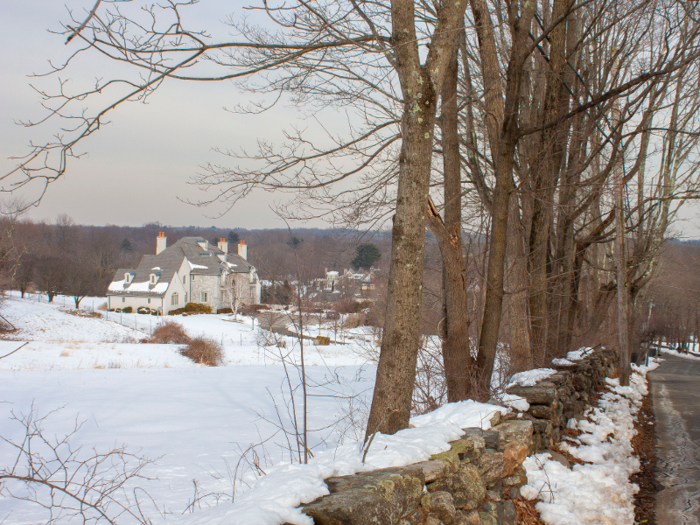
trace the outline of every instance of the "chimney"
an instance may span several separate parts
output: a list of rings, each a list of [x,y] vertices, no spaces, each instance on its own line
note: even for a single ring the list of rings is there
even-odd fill
[[[156,255],[160,253],[166,249],[167,245],[167,239],[165,236],[165,232],[160,231],[158,235],[156,245]]]
[[[219,250],[220,250],[226,254],[228,253],[228,243],[225,238],[220,238],[218,244],[218,246]]]
[[[238,250],[238,255],[244,259],[247,260],[247,248],[246,244],[244,240],[239,241]]]

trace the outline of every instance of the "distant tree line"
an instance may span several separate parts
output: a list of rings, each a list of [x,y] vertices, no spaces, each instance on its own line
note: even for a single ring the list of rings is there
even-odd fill
[[[117,268],[135,268],[145,254],[155,253],[155,240],[159,231],[165,231],[169,246],[184,236],[202,236],[215,245],[222,238],[229,241],[229,253],[237,253],[237,242],[244,240],[249,244],[248,259],[255,265],[264,284],[262,301],[291,304],[293,294],[290,282],[296,280],[298,271],[295,250],[303,268],[303,280],[309,282],[324,275],[326,270],[341,271],[352,266],[351,260],[360,253],[353,239],[325,230],[295,230],[292,236],[285,230],[238,230],[194,227],[172,228],[153,223],[138,227],[107,226],[103,227],[78,225],[68,215],[60,215],[53,223],[35,222],[21,217],[8,203],[0,215],[0,286],[3,290],[16,289],[24,296],[28,292],[39,292],[45,294],[50,302],[59,294],[73,297],[76,307],[85,296],[104,296]],[[388,251],[388,243],[385,239],[380,248],[373,244],[374,261],[381,257],[381,250]]]

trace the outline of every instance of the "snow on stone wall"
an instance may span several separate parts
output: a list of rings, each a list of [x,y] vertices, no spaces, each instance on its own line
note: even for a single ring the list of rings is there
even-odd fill
[[[494,413],[490,429],[466,428],[462,437],[450,443],[451,447],[448,451],[433,455],[429,460],[407,466],[381,469],[348,476],[332,477],[325,480],[330,494],[301,507],[302,511],[313,518],[315,525],[367,525],[379,523],[389,525],[517,525],[517,515],[511,498],[517,498],[523,485],[528,483],[523,461],[535,452],[551,448],[570,418],[580,417],[589,406],[595,394],[605,386],[605,378],[615,374],[617,358],[614,351],[595,350],[578,360],[555,366],[556,370],[527,385],[514,384],[507,390],[510,395],[523,397],[530,404],[526,412]]]

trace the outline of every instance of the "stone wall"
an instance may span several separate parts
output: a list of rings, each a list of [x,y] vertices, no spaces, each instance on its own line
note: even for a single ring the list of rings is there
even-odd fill
[[[585,411],[592,403],[594,397],[605,385],[605,378],[616,375],[618,359],[616,351],[597,349],[587,356],[570,364],[551,365],[558,372],[532,386],[517,386],[509,388],[506,392],[524,397],[531,406],[523,416],[532,422],[534,427],[534,450],[538,452],[550,448],[559,441],[561,432],[571,418],[580,419]]]
[[[494,414],[490,430],[467,428],[463,437],[451,443],[451,450],[432,456],[430,460],[407,466],[383,469],[326,479],[330,494],[304,506],[303,511],[314,519],[315,525],[517,525],[517,515],[511,498],[519,497],[519,488],[528,481],[522,463],[527,456],[550,447],[559,439],[560,432],[570,417],[581,417],[595,393],[605,385],[605,376],[614,374],[616,361],[614,352],[597,351],[575,364],[559,366],[557,373],[533,386],[511,388],[508,392],[523,396],[532,405],[526,413]]]

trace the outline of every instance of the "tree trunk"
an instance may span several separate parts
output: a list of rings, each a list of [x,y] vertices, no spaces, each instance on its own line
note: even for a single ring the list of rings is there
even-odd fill
[[[470,352],[469,335],[469,322],[467,306],[466,270],[463,257],[460,230],[456,226],[451,232],[442,220],[431,200],[428,207],[428,226],[437,240],[443,261],[446,311],[446,336],[443,340],[442,349],[448,397],[448,403],[467,399],[471,396],[474,362]]]
[[[507,248],[507,227],[510,197],[514,187],[513,178],[514,158],[518,137],[518,114],[520,103],[520,93],[527,55],[527,41],[534,12],[534,2],[525,2],[519,14],[514,7],[509,14],[513,37],[512,49],[506,74],[506,81],[503,122],[500,128],[496,144],[490,144],[493,153],[495,184],[492,201],[492,218],[489,245],[489,256],[486,279],[486,295],[479,339],[479,349],[477,358],[478,378],[481,398],[487,399],[496,355],[503,303],[505,260]],[[480,37],[480,50],[482,45]]]
[[[452,402],[466,399],[470,397],[473,368],[473,361],[470,351],[469,330],[470,320],[468,316],[467,303],[466,270],[462,253],[461,223],[462,217],[461,180],[461,163],[459,146],[457,88],[458,74],[458,53],[456,47],[442,88],[440,127],[441,127],[444,176],[444,209],[445,221],[443,222],[431,200],[428,207],[428,227],[437,240],[443,262],[443,294],[445,307],[444,332],[442,347],[448,402]]]
[[[527,277],[526,256],[523,243],[524,233],[520,218],[520,214],[517,195],[512,195],[510,201],[509,208],[507,254],[506,258],[508,267],[506,279],[507,296],[505,309],[507,313],[508,331],[507,339],[510,349],[510,371],[515,373],[533,368],[533,362],[530,341],[530,332],[527,299]]]
[[[462,25],[465,5],[458,3],[444,3],[438,12],[437,28],[432,37],[425,65],[421,64],[416,32],[413,0],[392,0],[392,39],[395,67],[400,82],[404,105],[402,120],[402,143],[399,161],[399,176],[392,232],[392,254],[384,329],[373,397],[365,439],[377,431],[392,434],[408,426],[410,416],[418,350],[420,342],[420,315],[424,258],[426,220],[434,129],[438,95],[456,46],[458,34],[453,29]]]
[[[539,361],[547,356],[547,342],[549,338],[549,331],[550,245],[551,227],[554,215],[554,196],[563,162],[566,140],[563,126],[558,125],[542,132],[536,156],[532,163],[533,214],[530,235],[528,259],[530,278],[529,304],[531,320],[533,353]],[[568,93],[564,87],[564,73],[566,65],[566,45],[567,23],[559,23],[550,34],[550,53],[547,71],[547,79],[543,110],[541,116],[543,122],[548,122],[565,113],[568,108]],[[552,18],[556,19],[563,15],[567,8],[568,0],[554,0]]]

